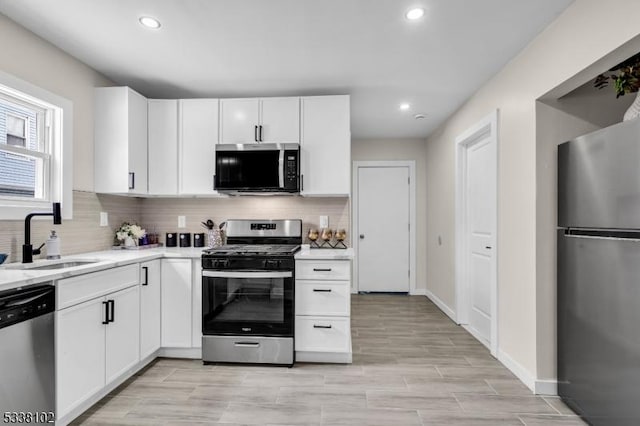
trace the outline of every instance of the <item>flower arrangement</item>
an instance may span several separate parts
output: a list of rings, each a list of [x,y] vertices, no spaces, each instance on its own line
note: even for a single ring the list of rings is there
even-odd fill
[[[613,87],[616,94],[616,98],[623,96],[628,93],[635,93],[639,91],[640,87],[640,52],[621,63],[613,67],[607,72],[597,76],[593,83],[596,88],[601,89],[608,86],[609,80],[613,81]]]
[[[133,239],[136,244],[138,239],[146,235],[146,230],[142,228],[136,224],[132,224],[128,222],[123,222],[119,229],[116,231],[115,240],[121,244],[123,244],[129,237]]]

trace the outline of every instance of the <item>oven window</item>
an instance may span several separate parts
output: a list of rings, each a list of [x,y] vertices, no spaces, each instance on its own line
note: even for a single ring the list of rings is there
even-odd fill
[[[215,311],[218,321],[238,321],[251,322],[255,321],[284,322],[284,279],[239,279],[233,278],[228,280],[226,288],[222,288],[217,297]]]

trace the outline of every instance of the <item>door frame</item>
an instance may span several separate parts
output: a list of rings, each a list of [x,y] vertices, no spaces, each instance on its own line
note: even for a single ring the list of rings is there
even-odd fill
[[[358,201],[359,169],[373,167],[377,168],[388,167],[407,167],[409,170],[409,224],[410,228],[409,243],[409,266],[410,270],[409,281],[409,295],[424,294],[424,292],[418,293],[416,289],[416,184],[416,160],[390,161],[353,161],[352,168],[352,206],[351,210],[352,224],[352,237],[351,239],[355,254],[353,262],[353,280],[352,293],[358,293],[359,289],[358,264],[359,262],[359,248]]]
[[[498,213],[499,199],[498,184],[499,180],[498,129],[498,110],[496,109],[455,138],[455,167],[456,173],[455,190],[456,244],[455,259],[456,322],[461,325],[469,323],[470,304],[466,257],[468,249],[467,238],[467,216],[466,212],[467,198],[466,176],[467,162],[467,148],[480,139],[488,138],[493,151],[496,169],[495,180],[496,202],[494,219],[493,254],[491,262],[492,277],[490,298],[491,306],[491,326],[489,348],[492,355],[497,358],[498,344],[498,258],[499,251],[498,242]]]

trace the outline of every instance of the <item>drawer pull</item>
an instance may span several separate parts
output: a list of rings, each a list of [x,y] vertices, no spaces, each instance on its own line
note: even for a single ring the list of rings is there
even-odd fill
[[[318,272],[331,272],[332,270],[332,268],[314,268],[313,271]]]
[[[260,343],[256,342],[236,342],[233,344],[237,347],[256,347],[256,348],[260,346]]]
[[[330,329],[333,327],[330,325],[318,325],[314,324],[313,327],[317,329]]]
[[[330,292],[333,290],[329,289],[313,289],[314,292]]]

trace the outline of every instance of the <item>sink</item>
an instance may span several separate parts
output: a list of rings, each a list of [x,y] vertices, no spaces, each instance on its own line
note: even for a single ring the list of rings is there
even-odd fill
[[[71,261],[59,263],[43,265],[39,266],[30,267],[26,267],[25,269],[34,270],[50,270],[67,268],[85,265],[96,263],[98,261],[92,261],[86,260],[88,261]]]
[[[96,263],[101,260],[95,259],[73,260],[69,259],[62,261],[48,261],[24,264],[22,263],[16,263],[3,266],[6,269],[31,270],[39,271],[44,270],[55,270],[87,265]]]

